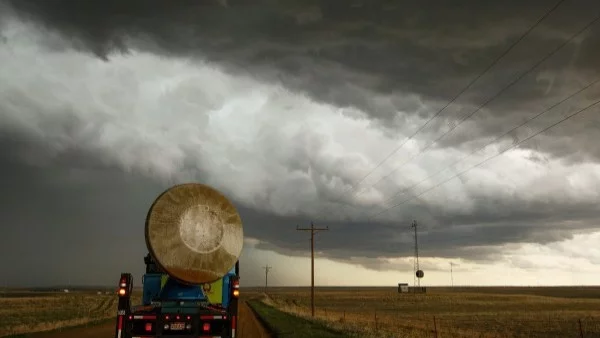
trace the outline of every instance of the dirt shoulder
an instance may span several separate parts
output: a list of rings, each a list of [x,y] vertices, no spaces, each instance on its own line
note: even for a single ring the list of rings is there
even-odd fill
[[[244,338],[271,338],[272,336],[261,323],[259,319],[255,316],[253,312],[245,301],[241,301],[239,307],[239,315],[240,319],[238,325],[239,333],[239,337]]]
[[[348,334],[330,328],[316,321],[308,320],[282,311],[257,299],[249,301],[247,305],[260,317],[260,321],[264,322],[264,326],[272,333],[274,337],[307,338],[347,338]]]

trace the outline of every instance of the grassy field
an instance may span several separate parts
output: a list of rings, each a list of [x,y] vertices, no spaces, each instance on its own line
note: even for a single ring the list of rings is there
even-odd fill
[[[0,295],[0,337],[24,333],[54,330],[65,327],[76,326],[116,316],[116,308],[117,298],[114,293],[108,295],[89,292],[73,292],[69,293],[47,292],[33,292],[22,291],[18,292],[11,292]]]
[[[262,300],[251,300],[247,302],[261,321],[271,334],[278,338],[282,338],[286,337],[291,338],[346,338],[349,336],[342,332],[334,330],[325,325],[284,312],[264,303]]]
[[[280,337],[286,337],[286,332],[306,332],[321,337],[424,337],[445,337],[582,337],[600,337],[600,288],[567,287],[545,288],[519,288],[515,287],[497,288],[429,288],[426,294],[399,294],[395,288],[316,288],[316,313],[317,323],[297,320],[274,309],[310,319],[310,288],[269,288],[267,297],[261,296],[263,289],[242,288],[242,292],[246,299],[257,297],[266,304],[254,303],[255,310],[269,320],[269,326],[280,333]],[[0,295],[0,337],[13,334],[52,330],[62,327],[75,326],[115,316],[117,298],[114,294],[98,295],[92,292],[76,292],[68,293],[19,291]],[[323,326],[345,332],[344,336],[326,329]],[[140,296],[138,292],[134,296],[134,303],[138,303]]]
[[[428,288],[427,294],[399,294],[395,288],[318,288],[315,295],[316,318],[332,328],[345,330],[349,335],[364,337],[435,337],[436,330],[439,337],[580,337],[582,331],[585,337],[600,337],[600,288],[567,287],[557,288],[508,288]],[[310,288],[269,288],[269,296],[264,302],[286,312],[310,318]],[[247,289],[246,293],[261,293],[260,289]]]

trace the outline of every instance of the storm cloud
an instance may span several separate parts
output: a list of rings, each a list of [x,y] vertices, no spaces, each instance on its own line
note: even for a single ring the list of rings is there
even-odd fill
[[[87,253],[69,259],[99,259],[108,250],[119,251],[126,238],[138,239],[124,251],[143,255],[142,219],[153,198],[170,184],[198,179],[222,190],[239,205],[249,237],[259,240],[258,247],[290,255],[305,254],[307,241],[300,241],[295,225],[306,226],[311,220],[332,230],[318,240],[324,257],[383,270],[391,266],[375,259],[412,255],[411,220],[419,219],[424,256],[493,261],[508,243],[552,243],[598,229],[600,190],[599,109],[591,108],[455,179],[449,179],[599,99],[600,85],[594,85],[508,135],[495,139],[599,78],[600,22],[575,35],[600,14],[598,1],[565,1],[483,77],[356,187],[359,181],[460,92],[555,4],[547,1],[511,2],[462,1],[453,8],[440,2],[354,1],[288,1],[279,3],[224,1],[105,1],[99,2],[14,0],[0,4],[0,129],[2,174],[5,178],[2,213],[6,223],[21,224],[10,228],[5,249],[26,241],[33,230],[58,243],[76,236]],[[124,236],[112,249],[92,242],[107,243],[116,231]],[[58,250],[54,261],[64,261],[68,253]],[[465,157],[458,165],[439,171]],[[385,208],[405,202],[383,213]]]

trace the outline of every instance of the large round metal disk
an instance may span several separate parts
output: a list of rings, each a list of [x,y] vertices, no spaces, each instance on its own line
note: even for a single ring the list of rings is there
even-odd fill
[[[185,283],[194,284],[209,283],[217,280],[224,276],[235,264],[241,254],[243,243],[243,231],[241,219],[236,209],[230,201],[218,191],[208,186],[195,183],[174,186],[162,193],[155,201],[148,212],[145,230],[146,242],[149,250],[159,266],[172,277]]]

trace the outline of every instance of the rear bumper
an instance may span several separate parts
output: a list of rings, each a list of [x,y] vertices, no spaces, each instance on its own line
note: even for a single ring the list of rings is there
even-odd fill
[[[124,335],[120,337],[122,338],[159,338],[157,337],[166,338],[232,338],[235,336],[227,335],[195,335],[190,335],[138,335],[132,336],[128,335]]]
[[[202,336],[188,335],[180,335],[174,336],[170,335],[166,336],[162,335],[160,336],[136,336],[126,337],[129,338],[159,338],[157,337],[164,338],[230,338],[230,336],[206,336],[200,335]]]
[[[164,332],[163,327],[165,323],[161,321],[158,316],[151,316],[131,315],[131,320],[129,316],[118,316],[115,338],[153,338],[157,337],[172,338],[236,338],[237,316],[232,316],[227,319],[223,319],[222,316],[214,316],[206,315],[202,316],[193,322],[191,331],[183,333],[175,332]],[[144,325],[151,324],[154,329],[147,333],[142,333],[143,326],[139,326],[140,322]],[[211,324],[212,332],[202,332],[202,326],[205,324]]]

